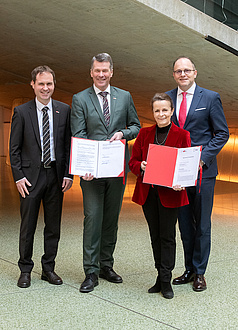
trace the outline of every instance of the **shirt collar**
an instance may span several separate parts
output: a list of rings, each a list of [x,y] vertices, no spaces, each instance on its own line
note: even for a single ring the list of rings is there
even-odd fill
[[[100,89],[95,86],[95,84],[93,84],[93,87],[96,94],[97,95],[101,92],[102,92]],[[108,93],[109,95],[110,93],[110,85],[107,85],[109,86],[106,88],[107,89],[103,91]]]
[[[195,91],[196,85],[195,81],[192,86],[186,91],[188,94],[192,94],[193,95]],[[183,93],[183,89],[182,91],[181,89],[178,85],[178,95],[181,95]]]
[[[35,99],[37,109],[41,111],[43,108],[47,106],[51,111],[52,109],[52,99],[50,99],[49,103],[46,105],[45,105],[38,101],[37,96]]]

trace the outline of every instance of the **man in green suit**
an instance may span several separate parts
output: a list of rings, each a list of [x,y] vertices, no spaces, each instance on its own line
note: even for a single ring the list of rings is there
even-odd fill
[[[110,86],[110,80],[113,74],[113,63],[110,55],[106,53],[101,53],[92,58],[90,74],[93,80],[93,86],[73,96],[71,118],[72,136],[88,139],[105,141],[108,140],[112,141],[121,139],[132,140],[137,136],[140,129],[140,124],[132,98],[129,92]],[[80,182],[83,194],[84,216],[83,251],[83,264],[86,277],[80,288],[80,292],[91,292],[98,283],[98,276],[114,283],[122,283],[122,278],[113,269],[113,254],[115,247],[117,238],[118,220],[125,188],[126,174],[124,178],[104,178],[96,179],[89,173],[85,173],[85,176],[81,177]],[[129,155],[128,146],[126,145],[125,160],[126,172],[127,174]]]

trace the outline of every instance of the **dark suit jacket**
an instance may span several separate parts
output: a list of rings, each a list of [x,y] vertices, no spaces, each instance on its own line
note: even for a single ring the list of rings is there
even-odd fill
[[[141,162],[147,160],[147,155],[149,144],[153,144],[154,142],[156,131],[156,125],[152,126],[141,129],[132,149],[132,156],[129,162],[129,166],[131,171],[137,176],[137,180],[136,185],[132,199],[136,203],[142,206],[145,202],[149,193],[150,185],[142,182],[143,178],[141,167]],[[188,204],[188,200],[187,195],[185,190],[181,191],[175,191],[171,188],[157,186],[160,200],[163,206],[170,208],[180,207]],[[189,132],[186,131],[178,127],[172,123],[169,133],[166,140],[165,145],[166,146],[181,148],[189,147],[191,144]],[[169,162],[169,159],[160,159],[164,162]]]
[[[85,138],[95,140],[106,140],[111,138],[115,132],[121,131],[127,141],[131,140],[137,136],[140,128],[140,124],[132,98],[129,92],[115,87],[111,87],[110,121],[110,123],[107,128],[104,118],[98,99],[93,87],[91,87],[73,96],[71,116],[71,125],[72,135],[76,137]],[[128,147],[126,144],[126,171],[128,167],[127,163],[129,159],[129,154]]]
[[[33,190],[36,184],[40,172],[42,152],[40,138],[39,127],[35,99],[28,102],[15,108],[12,119],[10,141],[10,158],[13,176],[16,182],[25,176],[32,185],[29,189],[29,191]],[[72,178],[68,171],[69,167],[70,140],[71,136],[70,127],[70,107],[62,102],[52,100],[53,110],[53,130],[57,175],[59,184],[61,187],[63,178],[64,177]]]
[[[222,106],[220,97],[218,93],[196,86],[195,91],[191,105],[183,129],[190,131],[191,142],[192,146],[202,145],[202,152],[201,159],[206,163],[203,167],[203,178],[215,177],[218,174],[216,156],[228,140],[229,136],[229,132]],[[179,125],[176,115],[176,110],[177,88],[166,93],[172,98],[175,109],[172,119],[177,126]]]

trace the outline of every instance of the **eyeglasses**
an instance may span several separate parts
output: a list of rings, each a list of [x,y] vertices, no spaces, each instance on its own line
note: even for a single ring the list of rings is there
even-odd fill
[[[189,75],[192,71],[196,71],[195,70],[187,69],[183,70],[179,70],[173,71],[176,75],[182,75],[183,71],[185,75]]]

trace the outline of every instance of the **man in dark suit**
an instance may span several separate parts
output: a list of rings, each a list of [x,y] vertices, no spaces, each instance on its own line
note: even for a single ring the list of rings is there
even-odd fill
[[[109,140],[111,141],[123,139],[130,140],[136,137],[140,129],[140,125],[134,104],[130,93],[115,87],[110,86],[110,80],[113,74],[113,64],[110,55],[104,53],[96,55],[92,60],[90,73],[93,80],[93,86],[73,96],[71,118],[71,128],[73,136],[83,138],[97,140]],[[80,182],[83,193],[84,216],[83,263],[86,277],[80,288],[80,292],[91,292],[98,283],[98,276],[114,283],[122,283],[122,278],[113,269],[113,253],[115,248],[117,236],[118,221],[125,185],[126,178],[106,178],[96,179],[89,173],[85,173]],[[126,145],[126,171],[128,171],[129,150]]]
[[[216,157],[229,138],[229,132],[222,106],[219,94],[213,91],[202,88],[196,85],[195,80],[197,73],[194,63],[188,57],[180,57],[174,62],[173,69],[173,76],[179,87],[166,93],[172,98],[175,108],[172,122],[190,132],[191,142],[192,146],[202,145],[202,150],[200,166],[201,186],[199,178],[196,187],[188,187],[187,191],[190,205],[181,207],[179,213],[179,226],[184,249],[185,263],[185,273],[172,281],[176,285],[188,283],[193,280],[193,290],[198,292],[206,289],[205,273],[209,257],[211,244],[211,216],[213,203],[214,189],[217,174],[218,174]]]
[[[41,279],[57,285],[62,284],[62,279],[54,272],[55,262],[60,234],[60,229],[63,195],[72,185],[72,176],[68,174],[69,163],[70,141],[71,136],[70,127],[70,107],[63,103],[51,99],[55,85],[55,73],[47,66],[40,66],[31,71],[32,78],[31,85],[36,96],[34,100],[26,103],[15,108],[12,120],[10,139],[10,158],[12,171],[15,182],[20,195],[20,204],[21,222],[19,247],[20,257],[18,263],[21,273],[17,285],[22,288],[26,288],[30,286],[31,282],[31,274],[34,264],[32,259],[34,235],[41,201],[43,202],[45,227],[44,230],[44,254],[41,259],[42,267],[42,274]]]

